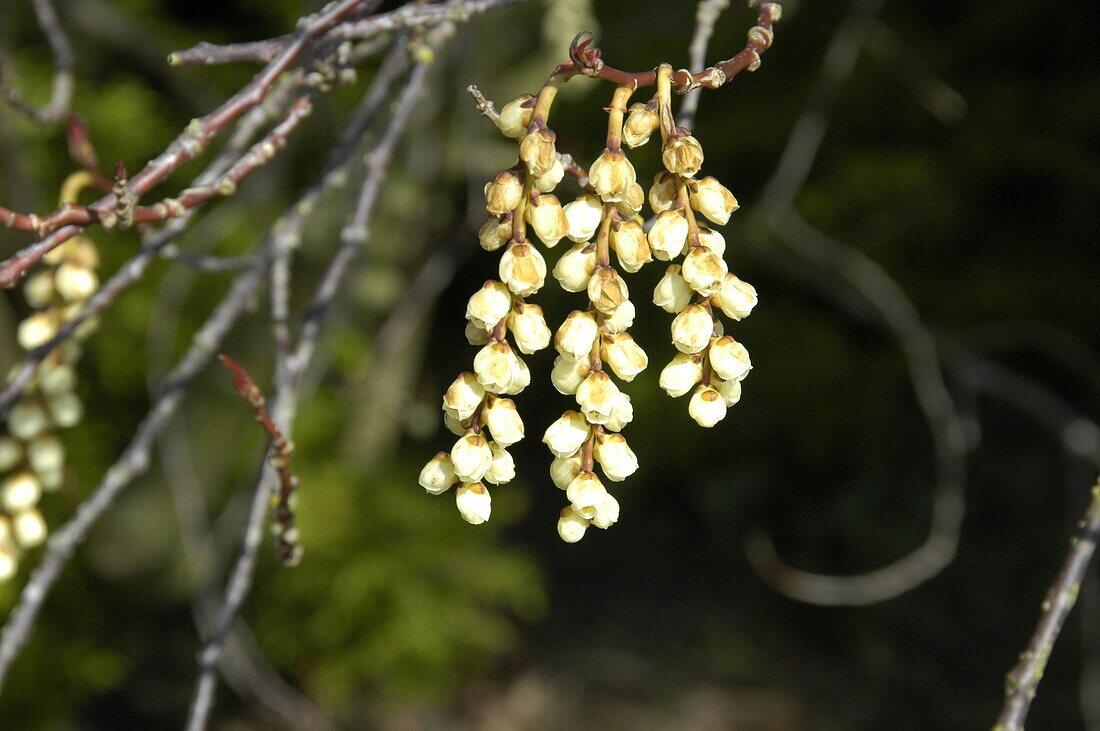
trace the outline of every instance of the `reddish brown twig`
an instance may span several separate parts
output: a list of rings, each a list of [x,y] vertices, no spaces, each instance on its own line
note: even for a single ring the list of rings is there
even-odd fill
[[[75,113],[70,113],[66,137],[70,155],[72,159],[92,176],[96,188],[105,193],[111,192],[112,186],[111,182],[104,176],[99,167],[99,157],[92,143],[83,119]]]
[[[294,566],[300,562],[302,550],[298,542],[294,514],[290,506],[290,498],[298,484],[298,479],[290,472],[289,457],[294,447],[284,436],[268,412],[265,399],[262,392],[245,369],[228,355],[220,354],[219,359],[231,373],[234,389],[254,409],[255,417],[270,437],[272,454],[269,463],[279,476],[280,489],[274,502],[275,538],[283,565]]]

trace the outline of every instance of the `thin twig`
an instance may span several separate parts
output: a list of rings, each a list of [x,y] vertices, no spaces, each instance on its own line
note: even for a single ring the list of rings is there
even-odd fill
[[[33,6],[39,25],[49,44],[54,57],[54,72],[51,84],[51,99],[44,107],[35,108],[26,103],[21,94],[0,75],[0,96],[12,107],[39,124],[50,124],[63,120],[70,109],[74,85],[74,79],[72,71],[74,56],[71,44],[61,25],[56,11],[49,0],[33,0]]]
[[[721,13],[729,6],[729,0],[700,0],[696,12],[696,27],[689,48],[690,66],[691,70],[701,70],[705,64],[708,44]],[[681,104],[678,125],[685,129],[692,130],[702,91],[701,87],[687,91]]]

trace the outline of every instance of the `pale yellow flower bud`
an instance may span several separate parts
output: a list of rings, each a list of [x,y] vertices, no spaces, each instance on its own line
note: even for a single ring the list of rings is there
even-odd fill
[[[548,427],[542,440],[556,457],[566,457],[575,453],[582,445],[589,435],[591,427],[582,414],[575,411],[566,411],[562,416]]]
[[[603,425],[604,428],[611,431],[619,431],[632,421],[633,417],[633,407],[630,398],[626,393],[620,392],[614,403],[610,417]]]
[[[586,289],[592,274],[597,266],[596,245],[580,242],[571,247],[569,251],[565,252],[554,267],[553,274],[563,289],[568,292],[578,292]]]
[[[7,418],[9,431],[11,435],[24,442],[29,441],[44,431],[49,425],[49,417],[46,411],[37,401],[29,400],[17,402],[10,410]]]
[[[637,183],[633,183],[627,190],[621,201],[615,202],[616,209],[625,217],[632,217],[639,214],[645,202],[646,197],[644,189]]]
[[[559,353],[572,355],[577,358],[587,357],[591,351],[598,335],[598,326],[592,313],[579,311],[572,311],[566,318],[555,335],[555,346]]]
[[[704,158],[702,147],[696,138],[680,130],[667,138],[662,149],[662,160],[667,170],[679,176],[690,177],[694,176],[700,169]]]
[[[742,394],[742,386],[740,381],[734,380],[720,381],[717,385],[717,389],[727,407],[732,406],[739,402]]]
[[[0,503],[8,513],[15,513],[33,507],[38,503],[42,493],[42,487],[37,477],[32,472],[22,471],[9,476],[0,483]]]
[[[498,121],[498,125],[502,133],[507,136],[516,139],[522,138],[527,132],[533,112],[532,101],[534,97],[529,94],[525,94],[505,104],[501,109]]]
[[[561,511],[557,526],[557,530],[560,537],[565,543],[576,543],[582,539],[590,523],[590,521],[581,516],[571,507],[566,507]],[[12,572],[14,575],[14,568]]]
[[[703,379],[702,357],[683,353],[679,353],[663,369],[659,378],[659,385],[672,397],[677,398],[686,394]]]
[[[85,268],[93,269],[99,266],[99,256],[98,251],[91,239],[84,235],[77,235],[65,242],[48,253],[43,257],[43,261],[50,266],[57,266],[64,262],[68,261]]]
[[[39,472],[37,475],[44,491],[52,492],[58,490],[64,482],[64,469],[58,469],[47,472]]]
[[[685,247],[689,232],[689,224],[683,212],[678,210],[665,210],[658,215],[648,234],[648,241],[654,257],[661,260],[668,261],[678,257]]]
[[[486,391],[493,393],[503,393],[509,389],[520,368],[519,360],[507,342],[491,341],[480,349],[474,360],[474,368],[478,381]]]
[[[631,188],[636,182],[636,173],[632,165],[621,150],[612,151],[605,149],[589,169],[589,181],[602,200],[606,202],[614,202],[623,201],[629,193]]]
[[[660,123],[656,106],[651,107],[644,103],[639,102],[631,105],[624,125],[622,137],[624,143],[633,149],[646,144],[653,132],[659,128]]]
[[[55,317],[49,310],[31,314],[19,324],[17,331],[17,339],[20,346],[26,350],[31,350],[47,342],[57,334],[57,322]]]
[[[5,473],[11,470],[23,460],[23,446],[19,441],[7,435],[0,435],[0,473]]]
[[[643,265],[654,260],[642,225],[634,220],[617,222],[612,225],[609,237],[610,246],[615,250],[619,262],[623,269],[631,273],[635,273],[640,270]]]
[[[551,332],[547,324],[541,306],[524,303],[516,303],[508,317],[508,327],[512,331],[515,342],[521,353],[530,354],[546,348],[549,344],[551,337]]]
[[[606,315],[613,315],[619,306],[629,298],[629,292],[626,284],[615,269],[608,267],[598,267],[589,281],[587,292],[590,302],[600,312]]]
[[[723,186],[716,178],[709,176],[701,180],[692,182],[689,186],[689,197],[691,206],[711,221],[719,225],[725,225],[734,211],[739,207],[737,200],[728,189]]]
[[[504,446],[495,442],[489,442],[493,455],[493,461],[491,467],[485,474],[484,479],[494,485],[506,484],[514,479],[516,474],[514,459],[507,451]]]
[[[530,296],[539,290],[544,284],[547,269],[545,260],[539,252],[531,245],[520,243],[513,243],[501,257],[499,265],[500,278],[514,294],[523,297]]]
[[[554,190],[564,177],[565,173],[565,169],[559,158],[555,160],[549,171],[544,174],[534,178],[534,188],[541,193],[549,193]]]
[[[523,193],[523,183],[517,174],[509,170],[505,170],[497,173],[493,180],[485,184],[484,193],[486,200],[486,208],[491,214],[499,215],[512,211],[518,207],[522,199]]]
[[[445,393],[443,400],[443,407],[456,415],[459,420],[466,420],[472,417],[487,393],[475,374],[468,372],[462,372],[450,385]]]
[[[491,499],[489,493],[484,484],[478,481],[463,482],[456,491],[456,505],[462,518],[472,525],[482,524],[489,520],[491,513]]]
[[[83,405],[78,396],[71,392],[49,396],[46,400],[46,405],[51,419],[58,427],[67,428],[74,426],[80,421],[83,415]]]
[[[627,332],[617,334],[605,335],[601,337],[601,357],[611,368],[619,378],[629,383],[648,366],[648,357],[644,351]]]
[[[747,317],[758,302],[757,292],[752,285],[741,280],[732,274],[727,274],[720,289],[712,298],[713,303],[722,309],[725,314],[732,319],[737,320]]]
[[[525,218],[531,225],[535,233],[546,246],[552,248],[566,235],[568,228],[568,223],[563,209],[558,198],[551,194],[539,194],[532,197],[531,204],[525,208]]]
[[[15,514],[12,518],[12,530],[16,540],[22,548],[29,549],[41,545],[47,537],[47,526],[41,513],[37,509],[31,508]]]
[[[583,458],[579,451],[576,453],[566,457],[556,457],[552,462],[550,468],[550,472],[552,480],[559,489],[565,490],[572,481],[583,469]]]
[[[590,193],[585,193],[563,207],[568,225],[567,235],[573,242],[587,242],[594,236],[602,221],[604,213],[604,207],[598,196]]]
[[[54,287],[64,300],[68,302],[82,302],[88,299],[99,288],[99,279],[95,272],[90,269],[67,261],[57,268],[54,280]]]
[[[702,351],[710,342],[714,326],[713,316],[702,306],[693,304],[688,306],[675,317],[671,327],[673,343],[680,352],[692,354]]]
[[[520,143],[520,158],[526,165],[531,174],[537,177],[544,175],[552,169],[555,163],[559,161],[555,145],[555,134],[549,130],[540,128],[525,134]]]
[[[481,479],[491,466],[493,457],[492,451],[484,437],[479,434],[469,433],[459,438],[451,449],[450,456],[454,472],[457,478],[464,482],[475,482]]]
[[[649,190],[648,199],[651,207],[655,213],[661,213],[674,207],[678,201],[677,177],[669,172],[660,172],[655,175],[653,183]]]
[[[697,292],[705,296],[715,294],[721,287],[727,273],[727,267],[723,259],[715,254],[705,246],[698,246],[691,249],[684,260],[681,272],[688,284]]]
[[[577,357],[567,354],[561,354],[555,358],[551,376],[551,380],[556,390],[563,394],[570,395],[575,394],[578,388],[590,371],[590,363],[588,355]]]
[[[629,300],[625,300],[610,316],[605,316],[603,323],[604,328],[609,332],[613,334],[624,332],[633,324],[635,317],[636,309],[633,303]]]
[[[714,341],[708,352],[711,366],[717,375],[722,379],[738,381],[746,377],[752,366],[747,350],[730,336],[724,336]]]
[[[620,512],[620,507],[618,501],[608,493],[603,502],[597,508],[596,512],[591,521],[592,525],[605,530],[618,521]]]
[[[65,453],[63,444],[59,438],[52,434],[42,434],[27,443],[25,448],[27,461],[32,470],[41,473],[63,469]]]
[[[704,227],[699,227],[698,231],[700,243],[708,248],[715,254],[720,257],[726,252],[726,242],[724,237],[720,232]]]
[[[465,329],[465,335],[467,340],[470,345],[478,346],[485,345],[491,338],[491,333],[483,327],[468,320]]]
[[[422,469],[419,476],[419,483],[427,492],[437,495],[447,491],[457,481],[450,455],[445,452],[439,452]]]
[[[462,420],[452,411],[445,409],[443,420],[446,428],[453,434],[457,436],[461,436],[465,434],[469,425],[466,420]]]
[[[592,424],[602,424],[609,420],[620,391],[607,373],[603,371],[593,371],[585,379],[578,388],[575,397],[586,419]]]
[[[475,293],[469,298],[466,310],[466,318],[475,324],[486,330],[492,330],[503,319],[508,315],[512,305],[512,296],[507,286],[497,281],[489,280]]]
[[[18,570],[18,561],[14,547],[6,545],[0,545],[0,584],[14,577]]]
[[[689,415],[701,426],[705,428],[711,428],[726,416],[727,406],[718,391],[711,386],[699,385],[693,394],[688,407]]]
[[[521,440],[524,435],[524,425],[520,417],[515,403],[509,398],[495,398],[490,396],[487,402],[487,407],[483,413],[483,420],[494,440],[504,446],[508,446]]]
[[[76,384],[76,373],[71,365],[62,363],[58,364],[51,364],[43,363],[39,372],[39,389],[46,394],[57,394],[72,391]]]
[[[674,313],[682,311],[690,302],[693,292],[681,273],[681,267],[677,265],[672,265],[667,268],[665,273],[654,289],[653,302],[667,312]]]
[[[55,290],[53,281],[54,275],[52,271],[44,271],[30,277],[24,286],[24,296],[29,306],[35,309],[44,309],[50,304],[55,294]]]
[[[589,519],[595,516],[599,507],[606,499],[607,491],[597,476],[591,472],[582,472],[572,480],[566,489],[566,496],[570,500],[571,506],[580,516]]]
[[[637,456],[630,448],[622,434],[612,433],[598,436],[594,452],[595,459],[600,465],[605,476],[610,480],[618,482],[622,481],[637,471],[639,465]]]
[[[531,374],[529,369],[525,362],[516,357],[515,362],[515,366],[512,379],[510,380],[507,388],[499,393],[506,395],[514,395],[520,393],[530,384],[531,378]]]
[[[496,251],[511,239],[512,231],[512,223],[510,219],[504,221],[502,216],[490,215],[479,230],[479,244],[486,251]]]

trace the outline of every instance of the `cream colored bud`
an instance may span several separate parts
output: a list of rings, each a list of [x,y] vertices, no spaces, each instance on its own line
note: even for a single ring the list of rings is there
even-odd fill
[[[717,389],[727,407],[732,406],[739,402],[742,394],[742,388],[741,381],[732,380],[720,381],[717,385]]]
[[[0,435],[0,473],[5,473],[13,469],[22,461],[24,453],[24,449],[21,443],[17,440],[7,435]]]
[[[479,324],[469,321],[468,320],[465,329],[465,335],[467,340],[470,345],[478,346],[485,345],[491,338],[491,333]]]
[[[654,260],[642,225],[634,220],[613,223],[609,236],[610,246],[615,250],[619,262],[623,269],[631,273],[635,273],[640,270],[643,265]]]
[[[604,207],[598,196],[590,193],[585,193],[563,207],[567,221],[567,235],[573,242],[587,242],[594,236],[602,221],[604,213]]]
[[[479,230],[479,244],[486,251],[496,251],[510,240],[512,235],[512,220],[504,216],[490,215]]]
[[[90,238],[84,235],[78,235],[68,240],[45,255],[42,261],[51,266],[57,266],[67,261],[91,270],[98,267],[100,262],[97,248]]]
[[[680,129],[666,139],[662,151],[662,160],[667,170],[679,176],[690,177],[694,176],[700,169],[704,158],[702,147],[696,138]]]
[[[678,210],[667,210],[658,214],[656,219],[648,234],[648,241],[654,257],[661,260],[668,261],[674,259],[680,255],[684,248],[688,238],[689,230],[689,224],[683,212]]]
[[[553,274],[563,289],[569,292],[578,292],[586,289],[592,274],[597,266],[596,245],[582,242],[574,245],[559,259],[554,268]]]
[[[469,433],[459,438],[452,448],[450,455],[454,473],[459,480],[466,482],[475,482],[481,479],[491,466],[493,454],[486,439],[479,434]]]
[[[427,492],[436,495],[446,492],[457,481],[450,455],[445,452],[438,452],[422,469],[419,476],[419,483]]]
[[[752,367],[748,352],[743,345],[737,342],[730,336],[724,336],[714,341],[708,352],[711,366],[717,375],[722,379],[739,381],[745,378]]]
[[[662,370],[659,379],[659,386],[675,399],[688,393],[694,386],[702,381],[703,375],[702,357],[683,353],[678,353]]]
[[[606,315],[613,315],[619,306],[629,298],[629,292],[626,283],[619,275],[615,269],[608,267],[598,267],[589,281],[587,292],[590,302],[600,312]]]
[[[26,444],[26,458],[31,469],[40,473],[61,470],[64,465],[65,452],[63,444],[59,438],[52,434],[42,434]]]
[[[46,405],[51,419],[58,427],[69,428],[80,422],[84,412],[83,405],[78,396],[71,392],[49,396],[46,400]]]
[[[12,518],[12,527],[15,539],[23,549],[29,549],[41,545],[47,537],[47,526],[41,513],[37,509],[31,508],[15,514]]]
[[[516,303],[508,317],[508,327],[512,331],[515,343],[520,351],[525,354],[530,354],[546,348],[549,344],[551,337],[551,332],[547,324],[541,306],[524,303]]]
[[[475,374],[468,372],[462,372],[450,385],[445,393],[443,400],[443,407],[455,414],[459,420],[466,420],[472,417],[487,393]]]
[[[593,371],[585,379],[578,388],[575,397],[582,410],[585,417],[591,424],[602,424],[609,420],[620,391],[605,371]]]
[[[566,457],[556,457],[552,462],[550,468],[550,474],[553,482],[559,489],[566,490],[569,484],[583,469],[583,458],[579,451],[576,453]]]
[[[498,125],[503,135],[516,139],[520,139],[527,133],[533,112],[532,95],[524,94],[519,97],[505,104],[501,109],[498,120]]]
[[[667,268],[665,273],[654,289],[653,302],[667,312],[674,313],[682,311],[690,302],[693,292],[681,273],[681,267],[677,265],[672,265]]]
[[[635,182],[627,190],[622,200],[615,203],[616,208],[623,217],[632,217],[638,215],[644,205],[646,197],[644,189],[639,184]]]
[[[689,198],[691,206],[711,221],[719,225],[725,225],[734,211],[739,207],[737,200],[728,189],[721,184],[716,178],[709,176],[689,184]]]
[[[648,356],[632,337],[627,333],[623,332],[617,334],[601,336],[601,357],[611,368],[619,378],[626,382],[630,382],[648,366]]]
[[[712,295],[719,291],[727,273],[727,267],[723,259],[715,254],[705,246],[698,246],[691,249],[684,260],[681,272],[688,284],[697,292],[705,296]]]
[[[612,151],[605,149],[589,169],[589,180],[594,189],[604,202],[614,202],[623,201],[629,193],[631,186],[636,183],[636,173],[632,165],[621,150]]]
[[[529,369],[525,362],[517,356],[515,359],[515,364],[512,378],[509,382],[508,387],[499,393],[506,395],[514,395],[523,391],[531,383],[531,374]]]
[[[620,507],[618,501],[608,493],[603,502],[597,508],[596,513],[593,517],[591,523],[598,528],[605,530],[618,521],[620,512]]]
[[[445,427],[453,434],[457,436],[461,436],[465,434],[469,425],[466,420],[462,420],[452,411],[444,408],[444,415],[443,419]]]
[[[76,384],[76,373],[72,366],[63,363],[48,365],[44,362],[39,371],[39,389],[46,394],[57,394],[72,391]]]
[[[662,171],[655,175],[653,183],[650,188],[648,196],[649,203],[654,212],[658,214],[674,207],[679,199],[676,176],[670,173]]]
[[[626,300],[609,316],[605,316],[603,323],[604,328],[610,333],[615,334],[623,332],[629,328],[634,322],[636,311],[634,304],[630,300]]]
[[[575,394],[578,388],[590,371],[590,363],[588,355],[577,357],[567,354],[561,354],[555,358],[551,376],[551,380],[556,390],[563,394],[570,395]]]
[[[620,431],[633,420],[633,407],[630,398],[626,393],[620,392],[614,403],[610,417],[603,425],[604,428],[611,431]]]
[[[35,506],[41,497],[42,487],[37,477],[31,471],[22,471],[9,476],[0,483],[0,503],[8,513],[15,513]]]
[[[25,442],[29,441],[44,431],[49,425],[49,417],[46,410],[35,400],[25,400],[17,403],[10,410],[7,419],[9,432],[16,438]]]
[[[474,360],[474,368],[478,381],[486,391],[493,393],[503,393],[509,389],[520,367],[519,360],[507,342],[491,341],[480,349]]]
[[[514,243],[506,249],[500,260],[499,269],[500,278],[514,294],[523,297],[530,296],[539,290],[544,284],[547,269],[545,260],[539,252],[534,247],[524,243]]]
[[[572,355],[577,358],[588,357],[598,336],[598,326],[595,318],[591,312],[573,311],[566,318],[555,335],[555,346],[559,353]]]
[[[723,399],[717,390],[710,386],[704,385],[699,385],[693,394],[688,407],[689,415],[701,426],[705,428],[711,428],[726,416],[727,407]]]
[[[494,440],[504,446],[508,446],[521,440],[524,435],[524,424],[518,413],[516,405],[510,398],[495,398],[490,396],[487,402],[487,407],[483,413],[483,420]]]
[[[53,471],[36,473],[44,491],[52,492],[58,490],[64,482],[64,469],[58,469]]]
[[[6,546],[0,546],[0,583],[6,582],[15,576],[18,570],[18,559],[14,547]]]
[[[559,157],[548,171],[542,175],[534,178],[534,188],[541,193],[549,193],[554,190],[564,177],[565,169]]]
[[[466,310],[466,318],[475,324],[486,330],[491,330],[503,319],[509,314],[512,304],[512,296],[507,286],[497,281],[489,280],[476,292],[469,298]]]
[[[750,284],[741,280],[732,274],[727,274],[720,289],[712,298],[713,303],[719,307],[730,319],[739,320],[748,316],[756,305],[758,301],[757,293],[754,287]]]
[[[53,271],[42,271],[29,278],[24,286],[24,296],[29,306],[35,309],[45,309],[51,302],[55,293]]]
[[[704,227],[699,227],[698,231],[700,243],[708,248],[719,257],[723,256],[726,250],[726,242],[724,237],[720,232]]]
[[[575,411],[566,411],[562,416],[548,427],[542,440],[556,457],[566,457],[575,453],[582,445],[589,435],[591,427],[582,414]]]
[[[639,466],[638,459],[627,443],[626,439],[620,433],[603,434],[598,437],[594,451],[595,459],[600,465],[605,476],[612,481],[619,482],[636,472]]]
[[[19,324],[17,331],[17,341],[24,350],[31,350],[47,342],[57,334],[57,321],[52,312],[47,310],[31,314]]]
[[[462,518],[472,525],[480,525],[489,520],[491,513],[491,499],[489,493],[484,484],[478,481],[463,482],[456,491],[456,506]]]
[[[497,173],[493,180],[485,184],[484,193],[486,200],[486,208],[491,214],[500,215],[515,210],[519,205],[522,199],[524,187],[520,178],[514,171],[505,170]]]
[[[91,297],[99,287],[99,279],[95,272],[90,269],[67,261],[57,268],[54,280],[54,286],[63,299],[68,302],[82,302]]]
[[[489,442],[493,455],[493,461],[491,467],[485,474],[484,479],[494,485],[506,484],[514,479],[516,475],[516,471],[514,459],[507,451],[504,446],[495,442]]]
[[[599,507],[604,501],[607,495],[606,489],[596,475],[591,472],[582,472],[572,480],[566,489],[566,496],[570,500],[571,506],[580,516],[589,519],[595,516]]]
[[[590,523],[590,521],[582,517],[571,507],[566,507],[561,511],[559,519],[557,523],[557,530],[560,538],[567,543],[576,543],[582,539]]]
[[[555,134],[548,129],[540,128],[525,134],[522,138],[520,144],[520,158],[526,165],[531,174],[537,177],[547,174],[559,160],[555,145]]]
[[[714,328],[714,321],[712,315],[702,306],[693,304],[688,306],[675,317],[671,327],[673,344],[683,353],[697,353],[701,351],[709,344]]]
[[[551,194],[540,194],[532,197],[531,204],[525,208],[525,216],[540,240],[548,247],[553,247],[565,236],[568,230],[568,223],[563,209],[558,198]]]
[[[632,148],[640,147],[648,141],[653,132],[659,128],[660,123],[656,105],[650,106],[641,102],[631,105],[623,129],[622,139],[625,144]]]

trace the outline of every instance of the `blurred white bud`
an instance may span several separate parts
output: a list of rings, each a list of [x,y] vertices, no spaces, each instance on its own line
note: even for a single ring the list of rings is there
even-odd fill
[[[586,289],[597,264],[596,245],[581,242],[574,245],[560,257],[553,270],[553,274],[563,289],[568,292],[578,292]]]
[[[454,413],[458,419],[463,421],[472,417],[484,398],[486,392],[475,374],[468,372],[462,372],[450,385],[445,393],[443,400],[444,408]]]
[[[683,250],[689,233],[689,223],[681,210],[665,210],[658,215],[648,234],[648,241],[654,257],[661,260],[668,261],[678,257]]]
[[[566,411],[562,416],[548,427],[542,440],[556,457],[568,457],[577,451],[588,437],[590,432],[590,426],[583,415],[575,411]]]
[[[26,400],[16,403],[10,410],[7,418],[8,428],[11,435],[24,442],[29,441],[44,431],[49,425],[49,416],[40,403],[34,400]]]
[[[688,413],[701,427],[708,428],[713,426],[725,417],[727,409],[726,404],[717,390],[710,386],[704,385],[698,385],[689,402]]]
[[[591,193],[585,193],[563,207],[568,224],[567,235],[573,242],[587,242],[594,236],[602,221],[604,213],[604,207],[598,196]]]
[[[742,386],[740,381],[734,380],[721,381],[717,384],[717,388],[726,406],[729,407],[734,405],[739,402],[742,394]]]
[[[534,178],[534,188],[541,193],[549,193],[554,190],[564,177],[565,171],[564,167],[559,157],[547,172]]]
[[[726,241],[724,236],[718,231],[704,227],[699,227],[698,231],[700,243],[708,248],[719,257],[723,256],[726,250]]]
[[[693,304],[687,306],[675,317],[671,326],[672,336],[672,342],[680,352],[693,354],[701,351],[709,344],[714,326],[714,321],[710,312],[701,305]]]
[[[736,341],[730,336],[724,336],[714,341],[710,347],[709,352],[710,364],[715,373],[722,379],[738,381],[746,377],[752,366],[748,353],[744,346]]]
[[[590,523],[590,521],[581,516],[571,507],[566,507],[561,511],[559,519],[557,523],[557,530],[560,537],[565,543],[576,543],[582,539]]]
[[[507,451],[504,446],[495,442],[489,442],[493,455],[493,460],[490,469],[486,472],[484,479],[492,484],[499,485],[507,483],[513,480],[516,474],[514,459]]]
[[[498,121],[499,128],[504,135],[516,139],[522,138],[527,132],[533,112],[533,96],[529,94],[525,94],[505,104],[501,109]]]
[[[22,444],[17,440],[7,435],[0,435],[0,473],[5,473],[11,470],[22,461],[24,452]]]
[[[609,240],[610,246],[615,250],[620,264],[625,271],[635,273],[640,270],[643,265],[653,260],[652,253],[645,233],[641,224],[634,220],[622,222],[617,222],[612,225]]]
[[[596,512],[591,521],[592,525],[605,530],[618,521],[620,512],[620,507],[618,502],[609,492],[603,501],[597,508]]]
[[[487,489],[481,482],[474,481],[472,482],[464,482],[456,491],[456,505],[462,518],[467,522],[473,525],[479,525],[489,520],[491,513],[491,499]]]
[[[57,320],[53,313],[48,310],[31,314],[19,324],[17,331],[17,341],[24,350],[31,350],[47,342],[57,334]]]
[[[524,187],[522,182],[514,171],[505,170],[497,173],[493,180],[485,184],[484,193],[486,200],[486,208],[491,214],[499,215],[512,211],[517,208],[522,200]]]
[[[82,302],[91,297],[99,287],[99,279],[95,272],[90,269],[67,261],[57,268],[54,280],[54,287],[64,300],[68,302]]]
[[[65,452],[63,444],[57,436],[52,434],[42,434],[27,443],[25,448],[27,461],[32,470],[41,473],[61,470],[64,465]]]
[[[623,129],[622,139],[630,148],[636,148],[645,144],[649,139],[653,132],[659,128],[660,123],[656,105],[649,105],[640,102],[631,105]]]
[[[663,146],[662,153],[662,160],[667,170],[679,176],[688,177],[694,176],[700,170],[704,157],[702,147],[696,138],[681,131],[680,132],[669,135]]]
[[[100,261],[98,251],[93,241],[85,235],[78,234],[52,250],[43,257],[44,263],[55,267],[67,261],[74,263],[85,268],[93,269],[99,266]]]
[[[504,318],[508,315],[512,304],[512,296],[507,286],[497,281],[489,280],[476,292],[469,298],[466,310],[466,318],[475,324],[486,330],[492,330]]]
[[[76,384],[76,373],[72,366],[64,363],[56,364],[49,364],[45,361],[39,369],[39,389],[46,394],[57,394],[72,391]]]
[[[6,511],[13,514],[35,506],[40,499],[42,492],[41,484],[37,477],[30,471],[22,471],[9,476],[0,483],[0,502]]]
[[[693,291],[681,273],[681,265],[670,265],[654,289],[653,302],[667,312],[672,313],[677,313],[683,310],[690,302]]]
[[[565,236],[568,230],[568,223],[563,209],[558,198],[551,194],[541,194],[532,197],[530,204],[525,208],[525,218],[531,225],[538,238],[548,247],[552,248]]]
[[[513,400],[506,398],[498,398],[490,397],[483,413],[483,420],[495,441],[505,446],[513,444],[521,440],[524,435],[524,425]]]
[[[579,451],[572,455],[564,457],[556,457],[552,462],[550,468],[550,474],[553,482],[560,489],[565,490],[569,484],[583,469],[583,458]]]
[[[499,265],[500,278],[514,294],[523,297],[530,296],[536,292],[543,286],[547,269],[545,260],[539,252],[532,246],[522,243],[514,243],[508,247],[501,257]]]
[[[581,472],[570,483],[566,489],[566,496],[570,500],[571,506],[580,516],[590,519],[596,515],[598,508],[605,500],[607,492],[598,477],[593,472]]]
[[[628,333],[623,332],[618,334],[601,336],[601,357],[611,368],[619,378],[629,383],[648,366],[648,356],[644,351]]]
[[[45,309],[51,302],[55,293],[53,280],[54,274],[50,271],[42,271],[30,277],[24,286],[24,296],[29,306],[35,309]]]
[[[510,218],[506,219],[502,216],[490,215],[479,230],[479,244],[486,251],[496,251],[511,239],[512,233],[512,223]]]
[[[613,334],[624,332],[633,324],[635,317],[636,309],[633,303],[629,300],[625,300],[610,316],[605,316],[603,323],[604,328],[609,332]]]
[[[424,466],[419,475],[419,484],[428,492],[435,495],[444,493],[457,481],[450,455],[445,452],[439,452]]]
[[[681,273],[691,287],[697,292],[705,296],[715,294],[721,287],[728,270],[723,259],[715,254],[707,246],[699,246],[691,249],[683,261]]]
[[[595,308],[604,315],[613,315],[620,305],[629,299],[629,291],[625,281],[621,278],[616,270],[610,267],[598,267],[589,281],[587,292],[590,301]]]
[[[0,583],[7,581],[14,577],[18,570],[18,560],[14,546],[0,545]]]
[[[474,359],[474,368],[478,381],[486,391],[494,393],[502,393],[510,389],[520,367],[519,360],[507,342],[492,341],[481,348]]]
[[[25,549],[36,547],[42,544],[47,536],[47,527],[43,516],[37,509],[31,508],[17,513],[12,516],[12,525],[14,536],[19,545]]]
[[[560,354],[555,358],[551,376],[552,385],[561,393],[568,395],[575,394],[578,388],[590,371],[590,362],[588,354],[578,357],[567,354]]]
[[[667,172],[660,172],[654,177],[654,181],[649,191],[648,198],[650,206],[657,215],[672,208],[678,200],[677,177]]]
[[[691,354],[679,353],[663,369],[659,378],[659,386],[667,392],[669,396],[677,398],[686,394],[703,379],[702,358]]]
[[[537,178],[548,173],[559,160],[555,145],[555,134],[548,129],[540,128],[529,132],[522,137],[520,144],[520,158],[526,165],[531,174]]]
[[[633,166],[626,157],[622,150],[612,151],[605,149],[589,168],[589,180],[594,189],[604,202],[616,202],[624,200],[627,196],[631,187],[636,183],[636,173]]]
[[[546,348],[549,344],[551,337],[551,332],[547,324],[541,306],[524,303],[516,303],[508,317],[508,326],[512,333],[518,349],[525,354],[530,354]]]
[[[750,284],[741,280],[732,274],[727,274],[720,289],[712,298],[713,303],[719,307],[730,319],[739,320],[748,316],[758,301],[757,293],[754,287]]]
[[[609,479],[617,482],[622,481],[637,471],[639,465],[637,456],[630,448],[622,434],[612,433],[599,436],[594,451],[595,460],[599,462],[605,476]]]
[[[475,482],[481,479],[491,466],[493,457],[492,452],[485,438],[478,434],[469,433],[459,438],[452,448],[450,455],[454,473],[459,480],[466,482]]]
[[[611,431],[620,431],[633,420],[633,407],[629,395],[620,391],[619,395],[616,399],[612,409],[610,419],[603,424],[604,428]]]
[[[607,373],[603,371],[592,371],[577,389],[576,399],[588,421],[595,424],[605,423],[611,416],[612,411],[620,391]]]
[[[559,353],[571,355],[576,358],[588,357],[598,336],[598,326],[592,313],[575,310],[568,315],[555,334],[555,346]]]
[[[729,190],[725,187],[714,177],[709,176],[697,181],[693,181],[689,186],[690,205],[711,221],[719,225],[725,225],[734,211],[739,207],[736,199]]]

